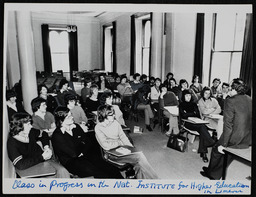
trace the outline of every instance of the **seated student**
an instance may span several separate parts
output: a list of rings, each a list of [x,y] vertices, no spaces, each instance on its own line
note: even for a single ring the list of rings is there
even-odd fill
[[[201,92],[203,88],[203,86],[200,82],[199,76],[198,75],[194,75],[192,79],[192,84],[190,85],[190,89],[192,89],[198,97],[198,101],[201,97]]]
[[[120,83],[121,78],[120,77],[118,74],[115,74],[114,79],[114,81],[111,85],[112,90],[117,90],[117,87]]]
[[[121,126],[114,118],[115,113],[113,107],[109,105],[103,105],[98,108],[98,121],[99,121],[95,127],[95,130],[96,138],[101,146],[104,150],[109,150],[115,148],[119,146],[126,145],[133,147],[133,146],[128,139],[124,133],[121,127]],[[135,173],[137,178],[140,179],[157,179],[158,177],[154,170],[148,162],[145,156],[142,152],[138,152],[130,155],[128,155],[120,157],[116,157],[110,158],[113,160],[119,162],[129,163],[133,165],[134,167]]]
[[[75,91],[74,91],[70,88],[69,87],[69,83],[66,79],[62,79],[59,84],[59,92],[58,90],[57,97],[58,101],[61,106],[65,106],[64,95],[67,93],[73,94],[77,96],[79,98],[79,94],[78,96]],[[79,100],[81,99],[77,99]]]
[[[104,91],[108,90],[112,91],[112,88],[110,84],[106,78],[105,75],[106,75],[105,73],[101,73],[99,76],[99,80],[96,84],[98,85],[98,88],[99,90],[104,92]]]
[[[150,120],[154,118],[154,114],[151,107],[150,102],[149,96],[150,92],[150,86],[146,85],[142,86],[144,87],[139,88],[137,92],[134,94],[133,99],[133,107],[132,107],[134,111],[137,110],[144,110],[145,117],[145,121],[146,129],[149,131],[153,131],[150,125]]]
[[[204,162],[208,162],[207,153],[208,152],[207,147],[210,147],[214,145],[216,143],[215,142],[211,137],[205,124],[194,124],[187,122],[186,121],[184,126],[189,129],[197,131],[200,135],[199,136],[199,145],[198,152],[202,158]],[[187,89],[188,90],[183,90],[182,95],[181,101],[182,101],[179,105],[180,117],[183,119],[188,119],[188,117],[196,117],[200,118],[200,113],[197,104],[193,102],[192,98],[192,94],[191,90]]]
[[[40,84],[38,87],[38,97],[42,98],[46,100],[47,109],[45,109],[51,113],[55,112],[54,111],[58,106],[57,100],[52,96],[53,95],[48,94],[48,89],[46,85],[44,84]]]
[[[152,87],[156,84],[155,83],[156,78],[152,76],[150,76],[149,80],[149,84],[151,88]]]
[[[123,114],[118,105],[113,105],[113,96],[112,92],[104,92],[100,98],[100,104],[103,105],[109,105],[113,106],[113,108],[115,111],[115,117],[116,119],[119,123],[120,124],[124,126],[126,126],[125,123],[123,116]]]
[[[166,79],[163,83],[167,89],[171,87],[169,87],[170,85],[169,80],[174,77],[174,74],[170,72],[166,75]]]
[[[193,90],[189,88],[189,85],[187,81],[188,80],[182,79],[179,81],[179,90],[178,94],[179,102],[181,102],[182,95],[182,91],[189,89],[190,90],[192,94],[192,98],[193,102],[197,103],[198,101],[198,97]]]
[[[217,100],[216,99],[212,97],[211,89],[208,87],[204,87],[201,93],[201,99],[198,101],[199,109],[201,113],[202,117],[202,119],[207,120],[209,123],[209,127],[215,129],[217,126],[217,122],[214,120],[207,117],[211,115],[212,114],[220,114],[221,110],[220,105],[219,105]]]
[[[159,102],[160,90],[161,80],[160,78],[156,78],[154,84],[155,85],[151,87],[150,97],[151,101],[151,106],[154,111],[156,111],[157,117],[158,115],[157,119],[159,119],[160,116],[159,111]],[[155,120],[153,128],[158,122],[158,120]]]
[[[226,99],[230,97],[230,87],[228,83],[223,82],[222,86],[222,90],[221,94],[217,99],[218,102],[221,108],[221,112],[222,110],[221,114],[223,114],[224,107],[224,103]]]
[[[84,82],[84,86],[81,91],[82,105],[82,107],[84,107],[86,100],[90,95],[90,88],[92,84],[92,80],[89,78],[85,78]]]
[[[179,89],[175,79],[173,78],[172,77],[169,81],[169,86],[168,87],[170,88],[167,88],[167,91],[171,91],[172,92],[177,96],[178,96]]]
[[[40,132],[42,131],[32,128],[31,121],[31,116],[26,113],[18,113],[14,114],[10,123],[10,131],[7,143],[7,147],[8,155],[14,166],[19,170],[24,170],[37,164],[46,161],[55,168],[57,172],[56,175],[57,178],[70,178],[69,172],[62,166],[51,159],[52,155],[52,151],[49,147],[49,138],[46,132]],[[37,143],[38,139],[42,142],[43,146],[43,151]]]
[[[8,115],[9,123],[11,120],[12,115],[18,112],[21,112],[26,113],[26,112],[23,107],[22,102],[21,104],[18,100],[17,102],[17,95],[14,91],[10,90],[7,90],[6,93],[6,100]]]
[[[87,112],[97,111],[98,106],[99,108],[100,103],[98,99],[98,86],[95,84],[93,84],[90,88],[90,97],[89,97],[86,99],[85,108],[84,110]]]
[[[123,178],[118,169],[112,165],[104,161],[101,155],[100,147],[96,140],[94,132],[85,132],[79,125],[74,123],[73,118],[68,108],[60,106],[56,109],[55,114],[56,123],[57,127],[53,134],[52,138],[52,142],[54,149],[56,155],[57,155],[60,162],[69,172],[82,178],[90,176],[94,176],[94,178],[114,178],[121,179]]]
[[[136,92],[139,88],[143,86],[144,84],[140,82],[140,74],[139,73],[135,73],[133,76],[133,80],[134,79],[130,84],[133,91]]]
[[[33,113],[32,118],[33,122],[33,126],[34,128],[39,130],[44,131],[50,136],[51,136],[56,127],[54,116],[49,112],[45,109],[47,109],[46,100],[42,99],[44,98],[37,97],[31,101],[31,104]]]
[[[124,76],[121,76],[121,80],[119,85],[118,83],[117,89],[119,93],[120,94],[122,99],[126,96],[129,95],[127,96],[131,96],[133,93],[133,89],[132,89],[130,84],[128,82],[127,84],[127,79],[126,75],[122,75]]]
[[[160,88],[161,94],[160,92],[159,101],[159,105],[160,109],[162,109],[165,116],[169,118],[169,131],[166,132],[166,135],[169,136],[173,133],[174,134],[178,134],[179,132],[178,124],[178,120],[177,116],[172,114],[163,107],[168,106],[178,106],[178,101],[174,93],[172,92],[167,91],[167,89],[165,85],[161,85]]]
[[[222,90],[221,86],[220,83],[221,85],[221,80],[219,78],[215,78],[212,83],[213,85],[211,86],[212,96],[215,98],[217,98],[221,96]]]
[[[76,105],[76,97],[72,94],[66,94],[64,98],[65,103],[67,107],[67,109],[68,107],[71,113],[75,123],[81,125],[79,126],[84,125],[86,124],[88,120],[86,116],[84,111],[81,106]]]
[[[140,77],[140,81],[142,84],[146,84],[149,85],[149,81],[147,81],[147,75],[146,74],[142,74]]]

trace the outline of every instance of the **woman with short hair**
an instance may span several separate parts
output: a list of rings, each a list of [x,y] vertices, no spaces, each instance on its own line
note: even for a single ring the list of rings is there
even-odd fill
[[[31,116],[26,113],[18,113],[13,115],[12,119],[10,123],[10,131],[7,143],[7,147],[8,155],[13,164],[16,168],[20,170],[24,170],[37,164],[46,161],[55,168],[57,172],[56,177],[59,178],[70,178],[69,172],[62,166],[51,159],[52,155],[52,151],[49,147],[49,138],[46,132],[42,131],[32,128],[31,121]],[[37,143],[38,139],[42,142],[43,146],[43,151]]]

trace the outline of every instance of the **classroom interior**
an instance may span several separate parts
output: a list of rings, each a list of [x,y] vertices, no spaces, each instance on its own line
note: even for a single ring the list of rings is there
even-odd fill
[[[6,89],[12,89],[21,79],[23,94],[23,104],[26,111],[32,114],[30,101],[37,96],[37,85],[44,82],[51,91],[57,86],[61,78],[65,78],[72,83],[77,94],[81,94],[83,86],[83,75],[87,73],[96,74],[105,72],[109,80],[114,80],[113,73],[124,74],[131,80],[134,73],[138,73],[160,78],[163,83],[168,72],[172,72],[177,82],[181,79],[186,79],[191,85],[192,75],[200,75],[203,86],[211,86],[214,78],[220,78],[222,82],[230,82],[233,78],[242,77],[251,89],[253,84],[252,71],[252,7],[248,5],[233,5],[222,7],[207,7],[195,10],[185,6],[176,7],[170,4],[165,7],[161,7],[160,11],[150,5],[148,10],[140,5],[135,7],[131,5],[116,7],[97,7],[91,7],[84,4],[80,6],[71,4],[67,5],[62,4],[62,10],[57,11],[57,6],[35,5],[28,7],[24,4],[20,7],[11,3],[5,8],[4,35],[4,99]],[[144,116],[140,114],[137,122],[130,116],[125,122],[132,132],[134,126],[139,126],[145,130],[142,134],[130,133],[136,147],[142,151],[161,179],[184,179],[207,180],[198,173],[206,165],[195,151],[198,146],[198,137],[193,143],[189,142],[187,151],[183,153],[166,147],[168,137],[161,130],[160,125],[156,125],[152,132],[145,129]],[[9,127],[5,102],[3,102],[3,178],[15,178],[16,174],[12,163],[8,158],[7,151],[5,146],[8,136]],[[251,175],[251,166],[241,160],[234,160],[228,168],[226,180],[244,180]],[[208,158],[212,149],[209,148]]]

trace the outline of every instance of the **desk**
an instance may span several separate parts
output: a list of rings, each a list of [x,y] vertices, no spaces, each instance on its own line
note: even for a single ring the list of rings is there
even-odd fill
[[[16,169],[16,172],[20,178],[37,178],[42,177],[51,176],[56,174],[56,169],[46,161],[47,162],[42,162],[36,165],[24,170],[20,170]]]
[[[213,120],[217,123],[216,131],[217,133],[217,138],[219,139],[223,132],[223,116],[221,115],[216,114],[212,114],[212,115],[206,117]]]
[[[222,176],[222,180],[225,180],[226,176],[227,164],[227,160],[228,154],[232,154],[231,155],[236,157],[241,158],[245,161],[251,165],[251,145],[249,148],[245,149],[238,149],[228,148],[228,147],[224,149],[224,154],[225,152],[224,158],[224,162]]]

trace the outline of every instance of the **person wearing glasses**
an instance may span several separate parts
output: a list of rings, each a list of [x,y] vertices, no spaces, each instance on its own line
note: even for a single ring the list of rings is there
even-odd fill
[[[245,94],[247,90],[246,86],[242,79],[237,78],[232,81],[231,85],[230,98],[225,99],[223,117],[224,123],[223,128],[223,132],[216,144],[213,148],[211,154],[210,162],[208,167],[203,167],[203,171],[200,172],[202,176],[206,177],[210,179],[219,180],[222,176],[223,167],[224,161],[224,154],[223,149],[226,147],[237,149],[244,149],[249,147],[252,143],[252,98]],[[232,157],[229,153],[227,160],[227,166],[231,163]]]
[[[115,119],[115,112],[113,106],[107,105],[103,105],[98,108],[98,122],[95,128],[95,132],[96,138],[100,145],[104,150],[108,150],[127,145],[128,146],[133,147],[132,143],[128,139],[123,131],[121,126]],[[117,162],[121,162],[133,164],[134,168],[137,179],[157,179],[158,177],[156,173],[147,160],[145,156],[142,152],[134,152],[133,154],[129,154],[121,157],[116,157],[110,158]]]

